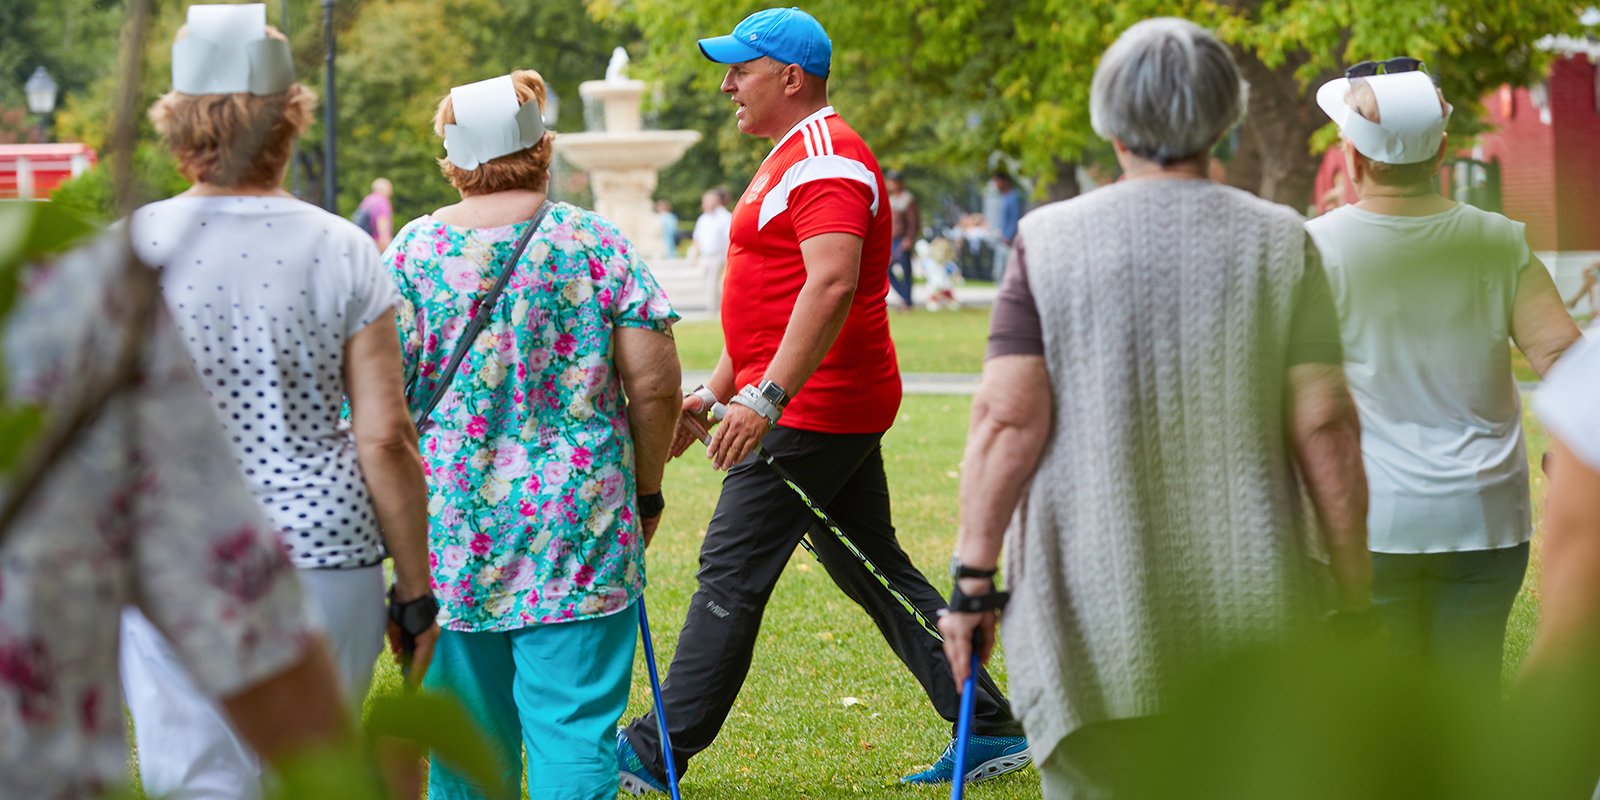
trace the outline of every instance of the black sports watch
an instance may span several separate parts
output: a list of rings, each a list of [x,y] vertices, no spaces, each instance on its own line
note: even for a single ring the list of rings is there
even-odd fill
[[[431,591],[413,600],[401,602],[396,599],[396,587],[391,586],[388,596],[388,618],[398,626],[405,635],[405,639],[414,643],[414,638],[430,629],[435,623],[439,608],[438,601]]]
[[[757,389],[760,394],[780,410],[786,407],[789,397],[788,393],[783,387],[768,379],[764,379],[758,384]]]
[[[958,580],[964,578],[992,579],[998,574],[998,568],[983,569],[967,566],[961,563],[958,556],[953,555],[950,562],[950,575],[953,580]]]
[[[640,519],[650,519],[658,516],[663,512],[665,505],[664,494],[660,491],[649,494],[642,494],[636,495]]]

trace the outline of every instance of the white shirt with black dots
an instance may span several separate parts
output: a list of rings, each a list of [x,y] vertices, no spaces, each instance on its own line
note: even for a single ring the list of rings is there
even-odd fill
[[[369,236],[349,222],[291,197],[177,197],[140,208],[132,217],[132,239],[141,259],[161,272],[165,296],[230,441],[243,474],[266,514],[278,527],[297,568],[360,568],[380,563],[385,554],[348,425],[341,422],[345,344],[357,332],[392,311],[398,295]]]

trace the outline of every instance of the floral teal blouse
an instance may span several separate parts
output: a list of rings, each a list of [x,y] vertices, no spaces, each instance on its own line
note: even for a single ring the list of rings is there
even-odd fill
[[[611,615],[629,607],[644,589],[644,549],[637,520],[633,450],[620,383],[613,364],[613,333],[619,325],[665,332],[677,317],[651,273],[616,227],[597,214],[564,203],[555,205],[525,251],[490,319],[459,367],[420,442],[430,483],[430,544],[433,585],[442,606],[440,623],[449,630],[469,632],[502,631]],[[408,380],[417,378],[411,401],[416,412],[437,385],[463,330],[529,222],[495,228],[461,229],[425,215],[403,227],[383,257],[402,296],[397,312]]]

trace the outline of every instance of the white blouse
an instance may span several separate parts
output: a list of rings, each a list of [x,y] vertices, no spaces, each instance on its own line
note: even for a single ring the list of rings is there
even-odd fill
[[[353,224],[296,199],[276,197],[179,197],[141,207],[132,217],[132,240],[140,258],[161,271],[164,294],[230,441],[245,478],[268,517],[277,525],[295,563],[299,568],[356,568],[378,564],[385,554],[348,425],[341,421],[346,342],[357,332],[391,311],[398,297],[371,238]]]

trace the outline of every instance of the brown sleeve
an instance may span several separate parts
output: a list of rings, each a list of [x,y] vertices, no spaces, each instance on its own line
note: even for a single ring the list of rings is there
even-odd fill
[[[1014,241],[1014,248],[993,308],[986,358],[1011,355],[1044,355],[1044,348],[1040,315],[1028,281],[1024,243],[1020,237]]]

